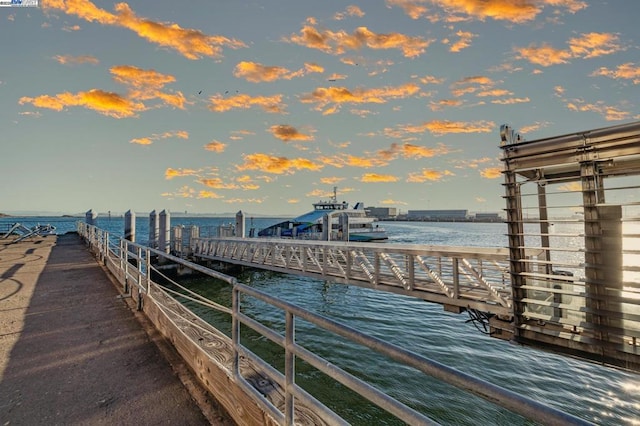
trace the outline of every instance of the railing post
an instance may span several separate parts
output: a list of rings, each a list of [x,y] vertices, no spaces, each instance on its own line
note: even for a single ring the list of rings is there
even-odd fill
[[[245,216],[243,212],[239,210],[235,217],[235,235],[236,237],[245,238]]]
[[[239,291],[235,285],[232,290],[232,328],[231,332],[232,336],[232,348],[233,352],[232,369],[232,373],[235,380],[238,381],[241,376],[240,373],[239,350],[240,342],[240,323],[238,317],[240,309]]]
[[[158,221],[158,217],[155,209],[149,213],[149,237],[148,246],[152,248],[157,248],[158,246],[159,227],[158,226],[159,222]]]
[[[146,287],[147,295],[151,294],[150,290],[151,282],[151,252],[147,247],[146,252],[145,258],[146,264],[145,262],[146,280]]]
[[[158,249],[166,253],[170,253],[170,213],[165,210],[162,210],[159,215],[159,228]]]
[[[107,231],[105,234],[105,243],[104,241],[105,246],[105,250],[104,255],[103,262],[105,266],[107,265],[107,261],[109,253],[109,234]]]
[[[127,240],[121,239],[121,245],[122,247],[120,255],[121,257],[121,269],[124,273],[124,292],[126,295],[129,291],[128,280],[128,264],[129,266],[128,257],[128,245]]]
[[[452,257],[453,290],[453,298],[458,300],[459,296],[459,259],[455,257]]]
[[[143,306],[143,296],[144,292],[142,290],[142,269],[140,259],[141,261],[142,249],[140,246],[137,246],[136,255],[137,255],[137,259],[136,263],[137,267],[137,292],[138,296],[137,305],[137,310],[142,312]]]
[[[286,425],[294,425],[294,397],[293,392],[295,384],[295,358],[294,354],[295,334],[295,319],[292,313],[287,310],[285,314],[286,315],[285,328],[285,401],[285,409],[284,413]]]

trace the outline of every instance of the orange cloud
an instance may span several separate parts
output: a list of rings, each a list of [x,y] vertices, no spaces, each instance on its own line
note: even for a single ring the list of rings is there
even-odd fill
[[[109,68],[115,82],[136,88],[160,89],[166,85],[166,84],[175,82],[177,80],[173,76],[160,73],[154,70],[146,70],[134,66],[124,65],[120,65]]]
[[[310,141],[315,138],[313,136],[304,134],[299,132],[295,127],[288,125],[274,125],[269,128],[269,131],[277,138],[284,141]]]
[[[160,194],[164,197],[173,198],[192,198],[195,196],[196,192],[195,190],[187,186],[184,186],[180,188],[175,192],[167,192]]]
[[[618,42],[618,35],[607,33],[587,33],[578,38],[573,38],[569,40],[569,49],[574,57],[587,58],[592,58],[612,54],[624,49]]]
[[[494,87],[496,83],[488,77],[484,76],[472,76],[457,81],[451,84],[450,88],[453,96],[458,97],[465,94],[478,93],[486,93]]]
[[[433,101],[429,103],[429,108],[433,111],[441,111],[445,108],[450,107],[459,107],[465,104],[464,100],[456,99],[443,99],[433,102]]]
[[[224,112],[233,109],[248,109],[254,106],[257,106],[270,113],[282,113],[285,107],[282,103],[282,95],[264,96],[251,97],[251,96],[244,94],[239,94],[225,99],[222,95],[217,95],[210,98],[211,104],[208,108],[215,112]]]
[[[198,171],[191,169],[179,169],[167,168],[165,172],[165,179],[168,180],[178,177],[192,176],[197,175]]]
[[[494,131],[495,125],[493,122],[484,121],[472,122],[457,122],[435,120],[425,124],[427,129],[434,135],[440,135],[454,133],[488,133]]]
[[[301,103],[311,103],[316,104],[315,109],[319,111],[333,103],[334,107],[324,111],[334,111],[339,105],[350,103],[354,104],[369,103],[386,103],[388,99],[405,98],[414,95],[420,91],[420,87],[414,83],[407,83],[401,86],[366,89],[355,89],[351,91],[345,87],[319,87],[312,92],[302,95],[300,99]]]
[[[61,64],[67,65],[74,65],[86,63],[93,64],[95,65],[99,63],[98,59],[90,55],[73,56],[71,55],[57,55],[53,58]]]
[[[142,101],[160,99],[164,104],[183,109],[186,101],[181,92],[166,93],[159,91],[165,84],[176,81],[173,76],[161,74],[153,70],[144,70],[136,67],[123,65],[124,66],[113,66],[110,70],[115,81],[128,86],[129,90],[126,96],[111,92],[95,89],[74,94],[67,92],[53,96],[43,95],[35,98],[25,97],[20,99],[19,104],[31,103],[35,106],[60,111],[69,106],[79,106],[94,110],[101,114],[116,118],[135,117],[138,112],[149,109]],[[145,140],[139,140],[144,144]]]
[[[492,100],[491,103],[496,104],[505,105],[509,105],[521,103],[526,103],[530,102],[530,98],[528,97],[524,97],[526,98],[516,98],[500,99]]]
[[[420,4],[426,3],[426,0],[387,0],[386,3],[388,7],[395,6],[402,8],[405,13],[411,18],[415,20],[426,14],[428,11],[428,9]]]
[[[601,76],[608,77],[614,79],[618,79],[631,80],[635,84],[640,84],[640,68],[633,63],[627,63],[619,65],[616,69],[609,69],[605,67],[602,67],[590,74],[590,76]]]
[[[402,125],[395,129],[384,128],[384,134],[389,137],[398,138],[404,137],[408,134],[416,134],[428,131],[437,136],[454,133],[488,133],[494,131],[495,123],[487,121],[465,122],[457,122],[436,120],[416,125]]]
[[[311,48],[317,49],[329,54],[339,55],[343,54],[348,50],[358,50],[366,46],[372,49],[400,49],[405,57],[416,57],[424,53],[427,47],[431,44],[432,40],[426,40],[420,37],[410,37],[399,33],[377,34],[371,31],[366,27],[358,27],[351,35],[343,31],[334,32],[329,30],[321,31],[310,25],[305,25],[301,30],[299,35],[294,34],[283,40]]]
[[[362,17],[366,14],[359,8],[360,7],[353,5],[349,5],[351,6],[347,6],[346,10],[344,12],[340,12],[335,14],[334,17],[335,20],[340,20],[344,19],[349,16]]]
[[[562,191],[571,192],[582,192],[582,184],[579,182],[568,182],[558,187],[558,190]]]
[[[249,154],[244,156],[244,163],[235,167],[240,171],[249,170],[257,170],[273,174],[293,174],[297,170],[306,170],[317,171],[322,169],[323,165],[313,163],[312,161],[304,158],[293,158],[279,157],[267,155],[267,154],[256,153],[254,154]]]
[[[587,2],[580,0],[557,0],[535,1],[509,0],[430,0],[434,7],[439,7],[441,11],[429,11],[423,4],[429,2],[425,0],[386,0],[387,5],[401,7],[407,15],[414,19],[418,19],[423,16],[434,22],[440,21],[453,22],[468,21],[473,19],[483,21],[489,19],[505,21],[516,23],[524,23],[532,21],[542,12],[544,7],[564,8],[571,14],[587,7]],[[559,14],[562,10],[556,10],[551,13]]]
[[[401,146],[401,151],[404,158],[414,158],[418,159],[423,158],[429,158],[433,157],[437,155],[443,155],[449,153],[449,149],[443,145],[436,148],[431,148],[407,143]]]
[[[444,79],[440,79],[434,76],[423,76],[425,77],[420,77],[419,80],[422,84],[441,84],[445,81]]]
[[[616,121],[628,119],[631,115],[631,113],[627,111],[622,111],[615,107],[607,105],[602,101],[599,101],[595,103],[585,103],[583,100],[575,99],[567,103],[567,107],[569,110],[581,112],[594,112],[603,116],[608,121]]]
[[[146,110],[146,108],[144,104],[126,98],[116,93],[103,91],[98,89],[93,89],[86,92],[79,92],[75,94],[67,92],[62,93],[54,96],[44,95],[33,98],[29,97],[23,97],[18,100],[20,105],[29,103],[37,107],[50,109],[61,111],[67,107],[72,106],[81,106],[95,111],[103,115],[115,118],[123,118],[136,116],[138,112]]]
[[[151,145],[154,141],[168,138],[175,137],[183,139],[188,139],[189,135],[188,131],[169,131],[171,132],[166,132],[162,134],[154,134],[149,137],[135,138],[130,141],[130,143],[145,145]]]
[[[572,57],[571,52],[567,50],[557,49],[545,43],[540,46],[530,45],[529,47],[517,48],[516,51],[519,54],[518,59],[524,59],[534,64],[546,67],[559,64],[567,64]]]
[[[198,178],[197,182],[207,187],[217,189],[238,189],[238,185],[234,183],[229,183],[221,178]]]
[[[472,41],[477,35],[469,32],[457,31],[455,35],[459,37],[458,41],[457,41],[450,46],[449,51],[452,52],[457,53],[470,46]]]
[[[218,141],[214,140],[204,146],[204,149],[208,151],[212,151],[218,153],[223,153],[227,145]]]
[[[568,49],[557,49],[547,44],[543,44],[538,47],[534,45],[524,48],[517,48],[518,58],[527,60],[532,63],[546,67],[553,65],[569,63],[569,59],[578,58],[587,59],[615,53],[625,49],[618,42],[618,35],[607,33],[587,33],[575,38],[570,38]]]
[[[200,190],[197,195],[198,200],[199,199],[220,199],[224,198],[224,197],[211,191],[204,190]]]
[[[246,130],[237,130],[239,131],[234,131],[230,132],[231,134],[230,139],[235,140],[241,140],[247,135],[255,135],[255,132],[250,131]]]
[[[154,70],[146,70],[134,66],[124,65],[111,67],[110,71],[113,76],[114,81],[129,87],[128,97],[133,99],[144,100],[160,99],[163,103],[183,110],[187,100],[181,92],[167,93],[160,90],[167,84],[175,82],[175,76],[160,73]]]
[[[367,183],[390,182],[396,182],[400,179],[398,177],[391,175],[386,175],[374,173],[369,173],[361,175],[360,182]]]
[[[497,167],[493,167],[495,168],[486,168],[480,171],[480,175],[485,178],[489,179],[493,179],[498,178],[502,176],[502,169]]]
[[[301,74],[293,73],[284,67],[268,66],[264,66],[264,65],[252,62],[248,62],[242,61],[235,66],[234,76],[238,78],[243,78],[250,82],[258,83],[261,82],[269,82],[281,79],[290,79]]]
[[[391,199],[387,199],[383,200],[380,200],[379,203],[383,205],[407,205],[408,203],[402,201]]]
[[[346,178],[334,177],[324,177],[320,179],[320,182],[325,185],[334,185],[344,180]]]
[[[177,51],[188,59],[198,59],[203,56],[216,57],[221,56],[222,46],[235,49],[247,46],[243,42],[221,36],[213,36],[207,35],[198,30],[182,28],[178,24],[170,23],[162,23],[138,17],[126,3],[116,3],[115,8],[115,14],[99,8],[88,0],[48,0],[42,5],[45,10],[57,9],[69,15],[73,15],[90,22],[97,22],[104,25],[124,27],[134,32],[139,36],[151,42]]]
[[[449,149],[443,145],[441,145],[436,148],[432,148],[415,145],[408,143],[401,145],[394,143],[392,143],[389,149],[376,151],[376,156],[387,161],[395,159],[400,155],[405,158],[411,158],[416,159],[433,157],[437,155],[443,155],[448,153]]]
[[[408,179],[407,177],[407,182],[416,183],[422,183],[428,181],[438,181],[442,180],[445,176],[452,176],[455,174],[447,170],[443,171],[439,171],[427,169],[423,169],[420,173],[410,173]]]
[[[318,158],[321,163],[332,166],[337,168],[350,167],[371,168],[385,166],[390,162],[387,159],[374,157],[364,157],[340,154],[339,155],[329,156],[322,156]]]
[[[487,157],[477,159],[461,160],[453,160],[454,165],[458,169],[470,169],[468,168],[477,169],[480,164],[485,164],[493,161],[491,158]]]
[[[542,128],[546,127],[551,123],[547,122],[538,122],[533,124],[526,126],[521,127],[519,132],[522,136],[523,135],[536,131]]]

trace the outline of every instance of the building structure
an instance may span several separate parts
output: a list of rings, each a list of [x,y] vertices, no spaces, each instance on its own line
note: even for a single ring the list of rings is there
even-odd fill
[[[392,219],[398,217],[398,212],[397,208],[393,207],[367,207],[366,209],[368,216],[383,220],[386,219]]]
[[[409,220],[427,220],[436,221],[440,220],[447,221],[463,221],[468,220],[468,210],[450,210],[408,210],[406,217]]]
[[[475,213],[475,221],[480,222],[501,222],[505,220],[499,215],[501,214],[498,213]]]

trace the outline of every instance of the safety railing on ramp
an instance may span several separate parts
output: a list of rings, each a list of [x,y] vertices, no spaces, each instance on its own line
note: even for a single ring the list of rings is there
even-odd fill
[[[437,424],[433,420],[339,367],[302,345],[296,336],[296,320],[304,321],[403,364],[536,421],[551,425],[584,424],[588,422],[495,385],[456,370],[376,338],[245,285],[237,283],[234,278],[160,251],[116,237],[101,229],[79,222],[78,231],[88,246],[122,285],[123,297],[132,297],[157,327],[174,345],[211,393],[227,410],[235,420],[245,424],[275,423],[282,424],[348,424],[344,420],[296,382],[295,360],[302,360],[406,423],[416,425]],[[200,272],[232,286],[232,307],[225,306],[198,295],[165,274],[165,269],[171,265]],[[254,340],[245,334],[248,329],[281,347],[284,352],[284,369],[276,368],[248,348],[247,341]],[[187,301],[203,305],[229,317],[231,322],[231,338],[205,321],[178,301]],[[246,312],[245,307],[253,298],[281,311],[284,316],[284,327],[268,326],[266,322]],[[254,407],[259,407],[271,420],[257,414]]]
[[[401,294],[444,305],[448,310],[457,311],[469,309],[507,317],[512,315],[511,284],[509,273],[508,250],[499,248],[430,246],[409,244],[387,244],[267,238],[200,238],[191,238],[191,253],[195,258],[213,260],[287,273],[301,275]]]

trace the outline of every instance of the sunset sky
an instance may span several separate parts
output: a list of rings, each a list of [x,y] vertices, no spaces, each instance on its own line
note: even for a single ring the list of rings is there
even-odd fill
[[[163,210],[196,213],[244,213],[294,216],[309,210],[312,202],[328,198],[337,185],[339,201],[406,210],[425,209],[467,209],[471,212],[499,212],[504,208],[499,141],[499,125],[508,124],[530,140],[640,120],[640,1],[522,0],[370,0],[344,2],[332,0],[243,0],[137,1],[40,0],[40,8],[0,8],[1,65],[0,70],[0,212],[111,212]]]

